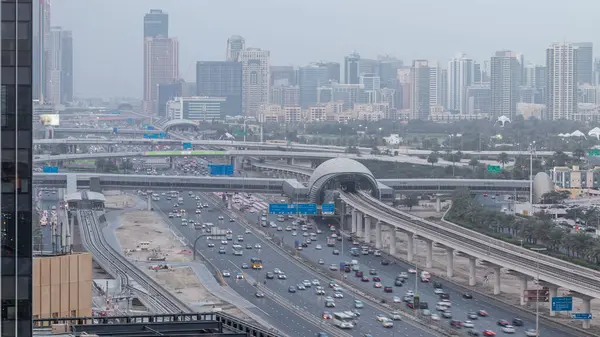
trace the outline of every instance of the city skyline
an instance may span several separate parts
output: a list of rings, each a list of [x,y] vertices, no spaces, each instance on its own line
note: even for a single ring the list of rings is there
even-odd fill
[[[491,57],[496,51],[508,49],[523,53],[531,63],[544,64],[546,47],[557,41],[587,41],[599,44],[588,27],[577,30],[566,22],[562,25],[551,24],[541,19],[534,22],[539,26],[534,37],[521,32],[533,23],[531,19],[519,21],[529,9],[550,16],[578,13],[581,22],[585,22],[585,16],[600,4],[590,3],[590,10],[581,12],[537,1],[532,1],[515,14],[510,29],[502,24],[489,24],[491,12],[508,15],[507,8],[495,4],[479,5],[469,0],[452,8],[441,8],[430,15],[442,16],[444,11],[448,18],[466,8],[472,13],[480,11],[468,24],[455,23],[451,28],[446,24],[423,27],[408,17],[396,23],[394,30],[390,24],[377,25],[378,29],[362,27],[363,32],[346,23],[330,24],[324,23],[318,34],[300,34],[300,29],[290,28],[287,20],[290,7],[300,10],[309,18],[318,18],[321,14],[308,12],[303,8],[311,8],[310,3],[290,2],[288,7],[268,0],[251,6],[240,5],[240,10],[269,18],[270,25],[252,25],[248,17],[235,16],[236,20],[229,20],[227,25],[217,25],[229,8],[221,4],[210,4],[211,15],[202,20],[192,19],[191,15],[198,6],[189,1],[182,1],[180,7],[159,1],[131,1],[129,6],[113,13],[117,19],[104,22],[98,19],[114,5],[110,0],[106,2],[89,1],[82,5],[70,0],[60,0],[53,3],[53,23],[73,30],[77,40],[93,40],[101,43],[95,44],[88,43],[75,46],[78,57],[75,72],[78,85],[75,93],[86,97],[95,96],[109,97],[130,95],[141,98],[142,86],[138,79],[142,76],[142,66],[133,53],[110,53],[109,50],[143,50],[143,29],[139,18],[151,8],[161,8],[170,15],[170,35],[178,37],[181,42],[181,75],[188,81],[194,81],[196,61],[223,60],[226,40],[232,35],[242,35],[246,40],[246,46],[271,50],[272,65],[290,65],[301,66],[320,59],[343,63],[343,57],[355,50],[365,58],[374,58],[379,54],[394,55],[410,65],[413,59],[437,60],[443,64],[458,52],[464,52],[478,62]],[[390,12],[410,10],[412,5],[380,1],[391,8]],[[322,8],[323,12],[336,9],[341,1],[333,1]],[[109,38],[98,34],[102,29],[116,33],[116,26],[120,34]],[[403,30],[409,32],[411,27],[422,29],[417,35],[403,34]],[[344,10],[343,14],[356,19],[362,14]],[[86,69],[90,64],[102,65],[101,69]],[[474,26],[482,37],[472,37]],[[94,18],[83,12],[99,13]],[[116,74],[124,78],[114,81]],[[400,42],[390,43],[393,39]]]

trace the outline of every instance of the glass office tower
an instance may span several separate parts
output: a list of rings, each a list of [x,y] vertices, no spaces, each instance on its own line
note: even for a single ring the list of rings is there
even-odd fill
[[[0,196],[1,220],[1,229],[0,272],[1,278],[0,297],[1,301],[0,334],[3,337],[13,336],[28,337],[32,335],[32,160],[32,0],[1,0],[0,5],[1,21],[0,32],[1,40],[0,104],[1,190]]]

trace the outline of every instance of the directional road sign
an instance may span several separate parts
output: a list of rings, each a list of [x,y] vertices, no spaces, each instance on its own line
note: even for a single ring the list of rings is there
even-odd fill
[[[502,170],[500,166],[494,165],[488,165],[487,170],[490,173],[500,173]]]
[[[269,204],[269,214],[294,214],[313,215],[317,215],[317,209],[316,204]]]
[[[43,173],[57,173],[59,172],[59,168],[56,166],[44,166],[43,169]]]
[[[600,149],[589,149],[588,152],[588,156],[600,156]]]
[[[576,320],[592,320],[592,313],[571,313],[571,319]]]
[[[335,214],[335,204],[333,203],[328,203],[326,204],[322,204],[321,209],[321,214],[324,215],[331,215]]]
[[[572,311],[573,307],[573,302],[572,297],[568,296],[564,296],[566,297],[554,297],[553,296],[551,305],[552,307],[552,311]]]
[[[191,143],[189,142],[185,142],[181,145],[183,146],[183,150],[191,150],[193,147]]]
[[[210,175],[217,176],[227,175],[229,176],[233,175],[233,173],[234,169],[232,165],[227,165],[209,164],[208,166]]]

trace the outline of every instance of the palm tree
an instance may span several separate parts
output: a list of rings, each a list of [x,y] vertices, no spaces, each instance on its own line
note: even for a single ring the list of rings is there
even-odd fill
[[[501,163],[503,170],[505,165],[505,164],[509,162],[509,157],[507,153],[503,152],[501,153],[500,153],[498,158],[498,162]]]

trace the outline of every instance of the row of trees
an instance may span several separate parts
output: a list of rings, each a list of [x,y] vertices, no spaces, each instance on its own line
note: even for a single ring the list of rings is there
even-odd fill
[[[468,190],[457,190],[452,197],[452,206],[445,219],[462,226],[507,242],[526,247],[545,247],[550,255],[587,267],[600,270],[600,241],[582,231],[574,231],[569,227],[555,224],[550,217],[544,214],[539,214],[535,216],[525,217],[510,215],[485,208],[475,201]]]

